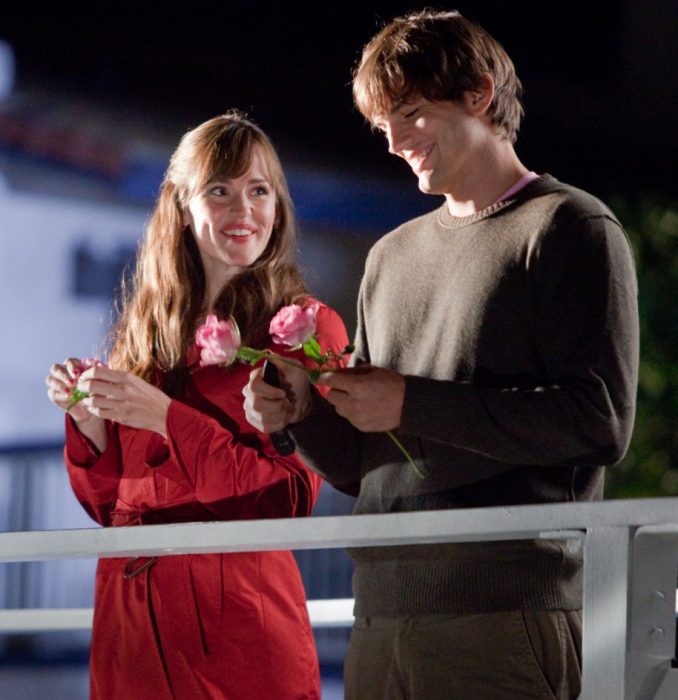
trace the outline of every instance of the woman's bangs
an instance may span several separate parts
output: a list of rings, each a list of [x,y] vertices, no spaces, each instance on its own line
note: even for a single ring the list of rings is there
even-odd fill
[[[258,144],[251,129],[237,129],[232,133],[226,132],[214,141],[197,178],[201,188],[212,182],[237,178],[246,173],[252,163],[254,152]]]

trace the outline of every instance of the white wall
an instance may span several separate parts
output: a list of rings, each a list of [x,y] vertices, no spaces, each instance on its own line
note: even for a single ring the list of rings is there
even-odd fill
[[[62,438],[63,415],[47,400],[44,380],[51,364],[71,356],[87,357],[97,355],[107,332],[110,314],[110,303],[103,299],[78,299],[73,294],[72,252],[77,243],[85,241],[101,256],[123,243],[134,245],[142,234],[147,215],[143,209],[12,190],[0,171],[0,326],[2,334],[0,349],[0,446]]]

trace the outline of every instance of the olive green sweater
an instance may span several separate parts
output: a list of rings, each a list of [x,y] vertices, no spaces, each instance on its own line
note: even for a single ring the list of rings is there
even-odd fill
[[[369,254],[359,297],[355,361],[394,369],[406,376],[406,391],[399,436],[428,475],[421,481],[385,434],[361,434],[319,398],[311,415],[292,429],[304,458],[335,486],[357,496],[356,514],[594,500],[602,498],[604,466],[619,462],[629,445],[634,416],[638,358],[637,288],[631,250],[625,233],[610,210],[593,197],[544,174],[510,198],[469,217],[451,218],[446,206],[404,224],[378,241]],[[581,606],[581,556],[556,541],[507,542],[354,549],[350,553],[356,563],[354,582],[357,615],[458,614],[517,608],[577,608]]]

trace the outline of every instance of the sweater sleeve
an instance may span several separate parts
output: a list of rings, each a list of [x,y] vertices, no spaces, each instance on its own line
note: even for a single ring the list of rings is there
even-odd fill
[[[116,502],[121,476],[121,462],[118,435],[116,427],[113,423],[106,421],[107,445],[103,453],[99,453],[92,443],[78,430],[72,418],[66,415],[66,439],[64,453],[65,462],[70,482],[76,497],[90,517],[101,525],[110,525],[111,513]]]
[[[529,386],[519,382],[485,387],[482,383],[442,381],[413,376],[406,377],[406,393],[401,426],[404,432],[466,449],[505,463],[551,466],[573,464],[596,466],[616,463],[624,456],[630,440],[634,418],[639,346],[636,279],[630,244],[617,222],[608,216],[590,216],[557,235],[547,237],[529,267],[536,302],[535,345],[544,374]]]
[[[338,415],[333,406],[323,399],[330,388],[318,386],[313,394],[313,409],[303,421],[289,427],[301,456],[308,465],[336,488],[351,495],[356,495],[359,489],[360,475],[360,434],[349,421]],[[335,350],[346,345],[348,341],[344,324],[335,312],[317,316],[322,322],[323,331],[316,334],[322,347],[323,341]],[[356,349],[351,357],[352,364],[358,354],[358,345],[360,341],[356,339]]]
[[[358,494],[361,475],[361,439],[360,434],[349,421],[338,415],[333,406],[319,396],[315,394],[313,409],[309,416],[299,423],[289,428],[297,444],[298,449],[303,459],[311,468],[339,490],[354,496]]]

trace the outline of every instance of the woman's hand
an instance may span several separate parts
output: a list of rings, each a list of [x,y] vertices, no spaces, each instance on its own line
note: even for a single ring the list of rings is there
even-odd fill
[[[77,423],[85,422],[95,418],[80,401],[69,410],[72,399],[72,391],[76,386],[79,378],[86,368],[78,358],[69,358],[62,363],[53,365],[50,369],[50,373],[46,379],[48,399],[59,408],[68,412]]]
[[[171,399],[164,392],[135,375],[129,372],[115,370],[102,366],[89,368],[83,373],[78,382],[77,388],[90,394],[81,401],[89,413],[102,419],[108,419],[135,428],[151,430],[166,437],[166,418]]]
[[[101,453],[105,449],[107,442],[107,433],[104,420],[90,412],[82,400],[71,407],[72,397],[72,390],[76,387],[79,378],[87,368],[78,358],[69,358],[62,363],[53,365],[50,369],[50,373],[46,379],[48,398],[59,408],[69,413],[81,433],[91,440]]]

